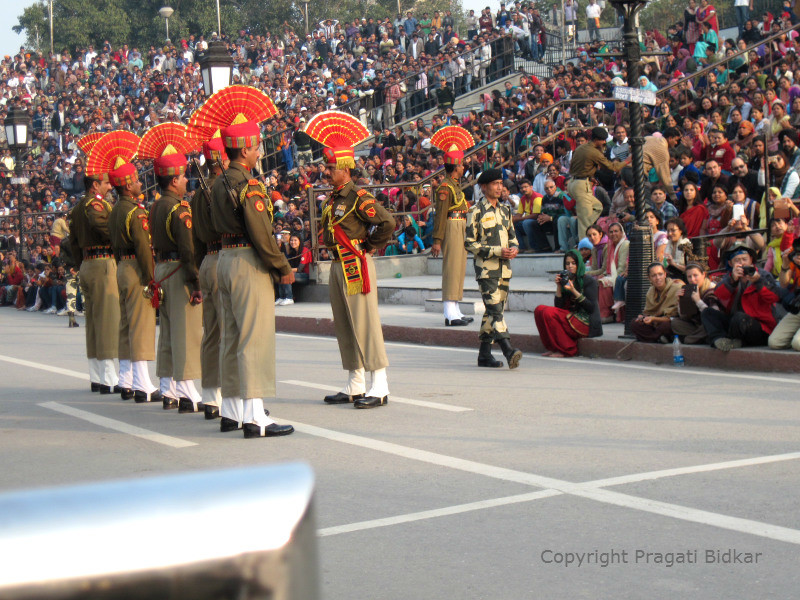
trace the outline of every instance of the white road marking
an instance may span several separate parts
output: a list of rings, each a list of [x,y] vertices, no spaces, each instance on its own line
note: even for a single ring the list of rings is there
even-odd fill
[[[540,491],[458,505],[436,509],[377,519],[330,527],[318,530],[318,536],[323,537],[383,527],[458,514],[541,499],[561,495],[558,491],[549,489]]]
[[[730,461],[662,470],[621,476],[587,482],[582,485],[600,488],[654,480],[669,477],[728,469],[753,466],[791,460],[800,459],[800,452],[749,458]]]
[[[38,369],[87,381],[90,379],[88,374],[44,364],[2,355],[0,355],[0,361],[3,361],[14,364]]]
[[[575,483],[471,461],[360,436],[289,421],[299,432],[418,461],[502,480],[545,488],[542,492],[550,492],[547,497],[561,493],[586,498],[600,502],[660,515],[785,542],[800,545],[800,531],[752,520],[739,518],[634,496],[600,488],[591,482]],[[402,523],[406,518],[413,519],[410,515],[395,517]],[[391,524],[378,519],[380,527]],[[363,524],[355,524],[361,529],[369,528]],[[676,469],[674,474],[686,469]]]
[[[121,421],[97,415],[93,413],[68,406],[55,402],[38,403],[38,405],[58,412],[78,418],[102,427],[175,448],[181,448],[199,445],[197,443],[162,434],[128,424]]]
[[[783,383],[796,384],[800,383],[800,378],[793,378],[768,375],[754,375],[723,371],[715,371],[692,368],[686,368],[676,371],[672,366],[638,365],[620,361],[593,359],[586,357],[563,358],[543,357],[536,354],[524,353],[523,358],[551,362],[555,361],[573,365],[580,364],[581,368],[592,365],[605,368],[609,366],[628,369],[654,371],[662,374],[693,375],[708,377],[715,377],[764,381],[772,383]],[[414,344],[400,342],[386,341],[385,345],[418,350],[425,349],[476,354],[476,349],[445,346]],[[336,337],[282,333],[278,333],[279,336],[321,340],[336,341]]]
[[[444,404],[435,402],[411,399],[400,397],[390,394],[389,397],[390,402],[394,402],[452,412],[464,412],[473,411],[472,408]],[[296,380],[281,380],[280,383],[285,384],[335,392],[341,388],[332,386]]]

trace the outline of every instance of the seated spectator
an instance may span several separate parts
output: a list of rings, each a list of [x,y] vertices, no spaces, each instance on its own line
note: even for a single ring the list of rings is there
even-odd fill
[[[725,352],[743,346],[765,346],[776,325],[776,320],[773,311],[779,299],[779,289],[772,275],[754,265],[757,255],[754,249],[744,244],[736,244],[724,254],[724,263],[728,271],[716,288],[716,293],[721,305],[720,311],[711,307],[702,311],[701,318],[710,343],[714,347]]]
[[[563,268],[571,274],[565,282],[559,273],[555,279],[557,287],[553,307],[540,305],[534,309],[534,318],[539,334],[546,351],[543,356],[558,357],[575,356],[578,350],[577,341],[585,337],[597,337],[602,335],[602,328],[597,300],[597,284],[594,278],[585,273],[585,265],[580,253],[570,249],[564,257]]]
[[[585,265],[588,265],[592,255],[593,246],[591,242],[588,238],[582,238],[578,243],[577,248],[583,259]]]
[[[400,254],[409,254],[422,252],[425,248],[424,244],[420,236],[418,227],[411,215],[404,215],[403,220],[403,226],[397,239],[398,249]]]
[[[653,261],[648,267],[648,278],[651,284],[646,296],[644,311],[631,324],[631,330],[638,341],[670,343],[673,335],[670,324],[671,318],[678,314],[678,293],[683,286],[683,282],[669,278],[662,263]]]
[[[667,220],[679,216],[679,212],[676,206],[667,200],[667,194],[663,187],[659,185],[654,185],[651,190],[650,201],[649,206],[657,210],[660,214],[662,219]]]
[[[663,229],[663,220],[661,214],[656,210],[648,207],[645,211],[645,217],[651,229],[653,249],[653,257],[656,262],[663,263],[666,246],[668,242],[667,234]]]
[[[726,250],[735,244],[739,243],[743,243],[755,251],[756,255],[760,255],[766,244],[762,235],[751,230],[747,216],[743,214],[736,219],[731,219],[726,227],[719,231],[720,235],[727,234],[731,234],[725,237],[718,237],[713,240],[714,246],[719,249],[720,255],[724,254]]]
[[[312,261],[312,257],[310,249],[302,244],[301,236],[296,233],[291,233],[289,240],[289,250],[286,255],[291,268],[295,275],[295,281],[299,283],[307,283],[309,276],[309,266]]]
[[[540,213],[536,217],[525,222],[526,235],[530,232],[535,251],[548,253],[553,251],[546,234],[553,234],[555,244],[565,252],[568,248],[565,240],[560,240],[556,225],[563,218],[570,218],[570,214],[565,204],[571,203],[574,207],[574,202],[563,192],[558,189],[554,180],[548,177],[544,184],[545,195],[541,198]]]
[[[781,273],[785,255],[791,248],[794,240],[793,223],[791,226],[783,219],[774,217],[769,221],[770,236],[771,240],[767,245],[767,254],[764,269],[771,273],[775,277],[779,277]]]
[[[512,216],[516,235],[522,252],[534,252],[541,249],[535,247],[535,240],[533,230],[533,223],[536,222],[541,211],[541,200],[542,196],[534,191],[529,179],[520,179],[518,185],[521,195],[515,212]]]
[[[592,225],[587,228],[587,238],[591,245],[591,258],[589,263],[587,263],[587,274],[595,277],[603,275],[605,266],[605,248],[608,243],[608,238],[597,225]]]
[[[613,223],[609,226],[608,237],[608,242],[604,250],[604,272],[598,278],[598,301],[602,323],[614,323],[614,312],[620,309],[625,304],[624,291],[624,283],[627,276],[629,243],[620,223]]]
[[[670,322],[672,333],[681,337],[683,342],[689,344],[699,344],[706,343],[707,335],[701,320],[701,312],[709,307],[720,310],[721,306],[714,292],[716,285],[707,276],[701,265],[694,263],[689,263],[686,267],[685,275],[688,283],[678,291],[678,313]]]
[[[794,244],[785,257],[785,261],[781,264],[780,281],[780,286],[787,292],[783,303],[789,312],[777,324],[768,339],[768,346],[773,349],[785,349],[790,347],[796,351],[800,351],[800,294],[798,294],[798,282],[800,282],[800,240],[795,240]]]
[[[675,279],[680,279],[685,281],[685,275],[686,265],[691,257],[693,257],[691,241],[686,236],[686,227],[681,218],[677,217],[668,220],[666,224],[667,242],[664,253],[665,266],[669,276]]]
[[[699,186],[694,182],[688,181],[683,185],[682,192],[682,197],[685,208],[679,217],[683,220],[686,227],[686,237],[691,238],[705,234],[709,215],[708,208],[699,200]]]
[[[17,304],[18,292],[24,280],[24,272],[21,263],[17,262],[15,254],[11,253],[4,261],[2,276],[2,281],[0,287],[0,306]]]

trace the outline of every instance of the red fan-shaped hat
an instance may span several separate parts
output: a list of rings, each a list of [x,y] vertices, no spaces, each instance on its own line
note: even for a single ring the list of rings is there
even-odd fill
[[[357,117],[340,111],[325,111],[314,116],[308,121],[305,131],[310,137],[325,146],[323,153],[328,165],[339,169],[346,168],[355,168],[354,151],[355,146],[369,137],[370,133]]]
[[[189,125],[193,136],[208,139],[219,129],[225,147],[232,148],[252,147],[260,142],[260,130],[258,124],[276,115],[278,111],[271,99],[255,87],[243,85],[231,85],[213,94],[190,118]]]
[[[153,159],[154,169],[157,176],[174,176],[179,175],[185,171],[187,162],[186,154],[198,150],[201,145],[200,140],[188,136],[188,130],[186,126],[180,123],[172,122],[167,122],[155,126],[145,133],[139,144],[138,154],[140,158]]]
[[[474,145],[474,140],[471,134],[467,130],[460,126],[446,126],[434,133],[430,140],[431,145],[445,152],[444,158],[446,164],[450,164],[457,165],[463,163],[464,152]]]
[[[97,141],[106,134],[103,132],[96,132],[85,135],[81,138],[77,143],[78,148],[82,151],[88,156],[92,148]]]
[[[129,131],[118,130],[103,134],[91,143],[86,166],[86,174],[97,177],[106,174],[112,185],[117,186],[122,186],[134,181],[136,177],[136,168],[130,162],[136,155],[140,140],[137,135]]]

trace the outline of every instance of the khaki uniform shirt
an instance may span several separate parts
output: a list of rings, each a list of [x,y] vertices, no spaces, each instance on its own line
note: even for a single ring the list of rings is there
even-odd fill
[[[598,168],[602,166],[616,172],[620,171],[626,164],[619,161],[609,161],[600,150],[595,147],[590,141],[575,149],[570,166],[570,176],[574,178],[580,178],[584,179],[593,178]]]
[[[108,222],[111,211],[111,205],[100,195],[91,195],[87,193],[70,212],[70,227],[73,258],[78,269],[83,259],[83,249],[94,246],[111,246]]]
[[[441,243],[445,236],[448,214],[450,211],[467,211],[469,207],[459,184],[450,177],[446,177],[443,182],[436,191],[436,208],[433,235],[434,242]]]
[[[208,244],[219,243],[221,239],[220,233],[214,229],[211,217],[211,191],[217,176],[211,175],[206,181],[209,189],[208,193],[200,189],[196,191],[190,203],[193,219],[193,225],[192,230],[195,256],[198,267],[207,253]]]
[[[340,188],[332,192],[323,210],[322,221],[322,229],[323,243],[330,248],[336,247],[332,226],[334,224],[339,225],[347,237],[352,240],[363,240],[362,245],[363,250],[382,249],[390,239],[395,227],[395,221],[391,214],[368,192],[357,187],[351,181]]]
[[[149,224],[148,213],[143,204],[128,196],[122,196],[111,211],[109,228],[111,242],[115,258],[119,261],[122,255],[135,255],[142,274],[142,285],[147,285],[154,280],[154,263],[149,232],[150,228]]]
[[[169,190],[164,190],[161,198],[153,204],[150,214],[150,228],[153,247],[156,252],[156,259],[162,253],[177,253],[184,274],[185,282],[195,291],[200,291],[198,269],[195,263],[191,230],[193,226],[190,205]]]
[[[499,203],[495,207],[484,197],[470,210],[467,222],[465,242],[465,248],[473,254],[476,279],[507,279],[512,276],[509,260],[500,258],[502,249],[518,247],[511,211],[509,207]]]
[[[232,162],[226,172],[227,178],[242,208],[243,220],[236,214],[236,208],[228,193],[223,176],[216,179],[212,188],[211,215],[212,228],[221,235],[227,234],[247,236],[265,266],[274,276],[278,273],[283,276],[291,273],[291,268],[285,256],[280,250],[274,235],[272,225],[272,206],[264,186],[257,180],[252,178],[249,170],[239,162]]]

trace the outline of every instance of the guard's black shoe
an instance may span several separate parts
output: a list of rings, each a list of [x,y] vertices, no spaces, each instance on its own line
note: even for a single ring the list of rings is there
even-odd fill
[[[469,323],[468,322],[464,320],[459,318],[460,319],[445,319],[445,325],[448,326],[465,326]]]
[[[324,397],[324,402],[330,404],[337,404],[352,403],[357,400],[364,398],[364,394],[349,395],[342,392],[335,393],[337,394],[329,395]]]
[[[122,388],[120,392],[121,399],[124,400],[129,400],[133,398],[134,398],[134,392],[132,389],[126,388]]]
[[[294,432],[293,426],[289,425],[281,425],[277,423],[272,423],[264,427],[251,423],[247,423],[243,425],[244,434],[244,438],[248,438],[271,437],[288,435]]]
[[[491,342],[481,342],[477,363],[479,367],[498,368],[502,367],[503,363],[494,358],[491,353]]]
[[[220,430],[222,432],[227,432],[234,431],[242,429],[242,424],[234,420],[225,417],[221,417]]]
[[[208,405],[204,405],[204,414],[206,420],[212,420],[220,417],[219,410],[219,406]]]
[[[162,402],[163,398],[161,392],[157,390],[148,395],[145,391],[135,390],[134,393],[134,399],[136,403],[157,402]]]
[[[498,341],[498,343],[507,361],[509,369],[513,369],[518,367],[522,355],[521,351],[511,346],[510,341],[507,337]]]
[[[99,392],[102,384],[91,382],[91,392]]]
[[[178,412],[182,414],[187,413],[201,412],[204,410],[204,406],[202,402],[198,402],[196,405],[190,398],[180,397],[178,405]]]
[[[177,398],[163,397],[162,402],[162,406],[164,410],[178,409],[179,401]]]
[[[100,393],[105,395],[115,393],[119,393],[116,389],[116,385],[113,389],[111,386],[103,385],[101,384],[99,388]]]
[[[465,316],[459,317],[468,324],[473,322],[474,320],[474,318],[473,317]]]
[[[378,407],[384,405],[388,403],[388,395],[382,397],[370,396],[362,399],[356,400],[354,404],[354,408],[361,409],[371,408]]]
[[[118,385],[115,385],[113,389],[113,393],[117,394],[121,394],[126,388],[124,388]]]

